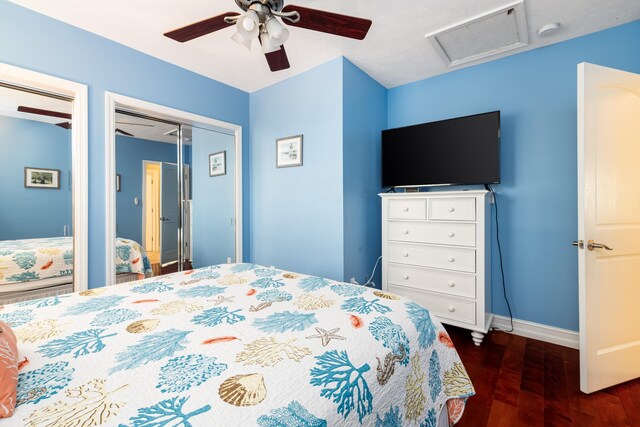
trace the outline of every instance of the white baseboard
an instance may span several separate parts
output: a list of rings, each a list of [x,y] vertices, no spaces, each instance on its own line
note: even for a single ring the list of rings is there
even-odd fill
[[[559,345],[575,349],[579,349],[579,332],[568,330],[518,319],[514,319],[513,322],[514,329],[513,334]],[[511,326],[509,318],[503,316],[495,315],[491,327],[504,330],[509,330]]]

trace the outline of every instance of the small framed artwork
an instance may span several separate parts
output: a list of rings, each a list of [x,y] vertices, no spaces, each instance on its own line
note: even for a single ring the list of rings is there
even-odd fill
[[[60,189],[60,170],[54,169],[47,169],[28,167],[24,167],[24,182],[25,188]]]
[[[116,191],[119,192],[121,191],[121,174],[116,174]]]
[[[292,137],[281,138],[276,140],[276,167],[278,168],[302,166],[303,162],[303,135],[290,136]]]
[[[226,151],[223,151],[215,153],[209,155],[209,173],[210,177],[225,175],[226,173]]]

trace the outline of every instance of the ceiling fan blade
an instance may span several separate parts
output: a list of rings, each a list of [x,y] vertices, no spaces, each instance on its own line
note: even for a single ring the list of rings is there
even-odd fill
[[[312,30],[360,40],[363,40],[367,34],[372,24],[371,20],[333,13],[294,5],[288,5],[283,8],[282,12],[291,12],[296,11],[300,14],[300,18],[299,22],[294,23],[285,19],[283,20],[286,24]]]
[[[290,66],[286,52],[283,44],[279,50],[269,53],[265,54],[268,63],[271,71],[274,72],[290,68]]]
[[[123,124],[133,126],[139,126],[150,127],[154,127],[154,125],[150,124],[136,123],[130,122],[116,121],[117,124]]]
[[[179,42],[183,43],[225,28],[234,24],[227,23],[224,19],[225,17],[238,16],[240,13],[232,12],[227,12],[227,13],[203,20],[168,32],[163,35],[167,37]]]
[[[72,124],[69,122],[61,122],[54,125],[61,127],[65,129],[71,129]]]
[[[134,135],[121,129],[117,128],[115,130],[116,133],[119,133],[126,136],[134,137]]]
[[[17,111],[26,113],[42,115],[54,117],[67,119],[71,120],[72,116],[71,114],[49,110],[35,108],[31,107],[23,106],[18,106]]]

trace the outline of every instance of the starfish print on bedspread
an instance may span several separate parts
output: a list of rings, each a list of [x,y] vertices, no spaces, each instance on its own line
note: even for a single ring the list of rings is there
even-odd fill
[[[318,333],[318,334],[305,337],[308,339],[316,338],[320,338],[323,346],[327,346],[332,339],[342,340],[346,340],[346,338],[335,334],[341,329],[339,328],[335,328],[328,331],[318,327],[314,327]]]

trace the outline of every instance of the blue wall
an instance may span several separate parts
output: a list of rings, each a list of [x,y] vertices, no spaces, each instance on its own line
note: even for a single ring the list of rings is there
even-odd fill
[[[344,58],[343,75],[343,107],[344,115],[343,138],[343,157],[344,179],[343,186],[344,208],[344,280],[354,277],[363,284],[381,253],[381,217],[380,200],[377,195],[380,191],[381,176],[380,167],[380,146],[381,130],[387,128],[387,90],[382,86],[350,62]],[[374,278],[377,288],[381,285],[379,268]]]
[[[116,173],[121,174],[121,191],[116,193],[116,202],[117,236],[123,238],[132,239],[144,246],[142,232],[143,202],[144,196],[142,190],[143,174],[143,160],[176,163],[177,149],[175,144],[165,143],[118,135],[116,139]],[[135,197],[139,198],[139,204],[135,206],[134,201]]]
[[[576,111],[577,63],[588,62],[638,73],[640,68],[640,20],[626,25],[392,89],[389,93],[389,128],[495,110],[502,110],[501,162],[501,184],[494,186],[498,195],[501,239],[508,292],[516,318],[578,331],[578,286],[577,253],[571,243],[577,236],[577,192]],[[493,312],[506,316],[506,306],[503,300],[496,249],[494,242],[493,284]]]
[[[234,136],[206,130],[194,128],[192,139],[192,158],[194,162],[191,169],[192,189],[192,233],[193,267],[198,268],[215,264],[226,263],[227,257],[235,259],[235,223],[230,222],[235,215],[234,191],[235,159]],[[209,155],[221,151],[226,151],[226,175],[209,177]]]
[[[338,58],[306,72],[251,94],[251,145],[249,155],[251,159],[251,255],[254,262],[336,279],[343,279],[343,223],[342,170],[342,58]],[[303,133],[303,167],[275,168],[276,139]]]
[[[64,226],[72,227],[70,180],[71,160],[71,142],[70,131],[54,125],[36,121],[0,116],[0,240],[8,240],[63,236]],[[60,189],[24,188],[24,170],[25,166],[60,170]]]
[[[21,67],[86,84],[89,88],[89,287],[95,287],[104,285],[105,271],[105,239],[104,128],[104,91],[110,91],[155,103],[241,125],[243,129],[245,153],[249,152],[249,94],[218,82],[157,59],[85,31],[26,9],[4,0],[0,0],[0,14],[2,21],[0,28],[0,62]],[[244,179],[243,203],[247,212],[249,202],[248,179]],[[248,248],[249,220],[245,218],[245,258],[249,258]],[[243,159],[243,171],[249,172],[249,159],[247,155]]]

